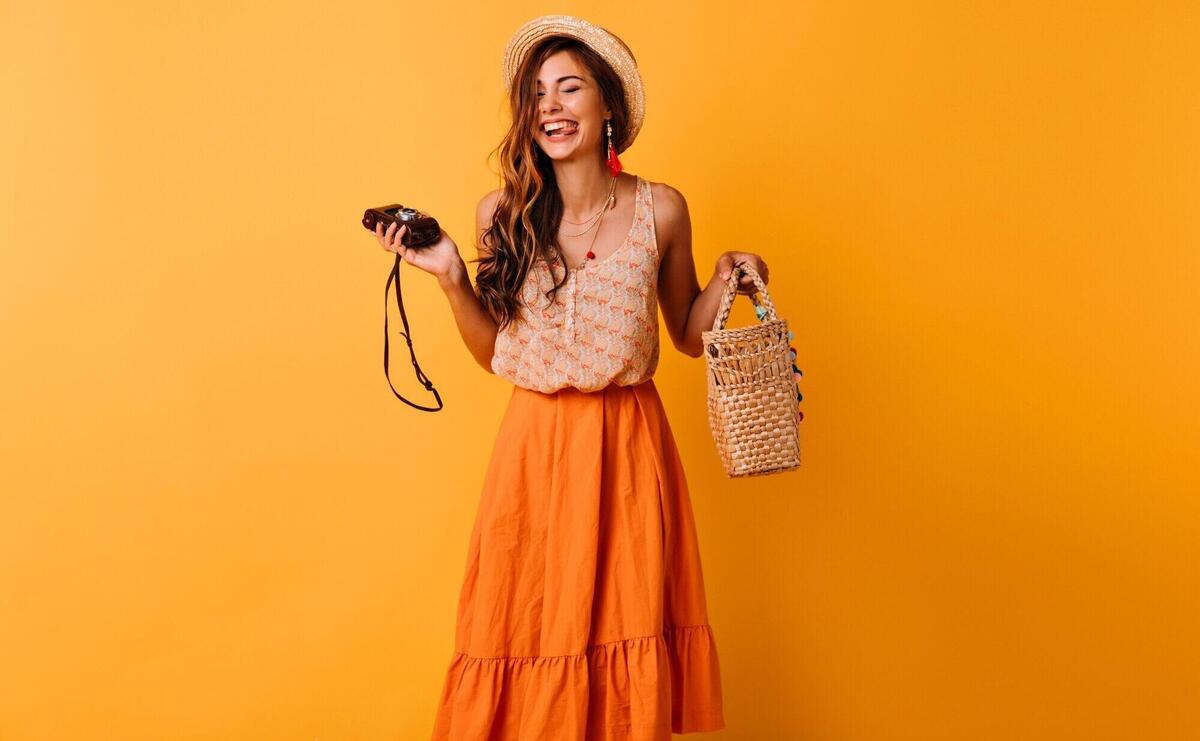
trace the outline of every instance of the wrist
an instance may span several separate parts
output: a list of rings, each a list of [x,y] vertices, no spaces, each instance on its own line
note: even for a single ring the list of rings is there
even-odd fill
[[[452,290],[463,286],[470,287],[470,283],[465,264],[460,258],[443,274],[437,276],[438,282],[443,291],[448,292]]]

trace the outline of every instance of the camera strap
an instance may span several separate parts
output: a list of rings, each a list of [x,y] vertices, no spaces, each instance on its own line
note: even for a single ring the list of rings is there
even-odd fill
[[[431,382],[425,375],[419,366],[412,343],[409,326],[402,299],[401,291],[400,270],[401,256],[397,251],[394,265],[385,286],[385,339],[383,365],[388,382],[395,396],[416,409],[433,412],[438,411],[444,407],[440,395]],[[416,376],[419,381],[424,385],[425,389],[432,392],[437,402],[437,407],[422,406],[411,401],[402,396],[395,388],[391,381],[389,371],[389,333],[388,328],[387,305],[388,294],[394,281],[396,288],[396,298],[404,328],[401,333],[407,342]]]

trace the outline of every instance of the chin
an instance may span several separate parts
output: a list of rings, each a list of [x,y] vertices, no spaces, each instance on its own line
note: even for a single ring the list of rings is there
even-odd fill
[[[548,156],[556,160],[566,160],[575,158],[586,152],[593,151],[596,144],[582,141],[576,142],[550,142],[543,137],[539,136],[536,142],[540,149]]]

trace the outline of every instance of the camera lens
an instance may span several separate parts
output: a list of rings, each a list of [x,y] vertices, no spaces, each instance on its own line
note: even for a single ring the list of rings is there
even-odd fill
[[[410,221],[415,219],[417,213],[415,209],[409,208],[403,208],[398,214],[398,219],[406,221]]]

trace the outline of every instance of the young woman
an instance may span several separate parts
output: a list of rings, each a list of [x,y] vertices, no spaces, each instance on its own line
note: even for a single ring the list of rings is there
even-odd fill
[[[447,296],[463,339],[480,365],[515,384],[490,459],[473,529],[457,612],[456,643],[435,719],[435,741],[668,741],[671,734],[724,728],[718,654],[706,607],[697,536],[683,466],[652,376],[659,356],[658,306],[674,346],[693,358],[702,354],[701,332],[712,325],[729,272],[735,263],[750,262],[767,281],[767,266],[757,254],[722,253],[704,290],[697,284],[686,201],[675,188],[622,171],[617,154],[628,148],[643,124],[643,87],[631,52],[616,36],[577,17],[545,15],[522,26],[508,43],[503,62],[514,122],[499,147],[503,187],[482,197],[476,213],[477,276],[474,290],[456,244],[447,234],[430,247],[406,249],[395,226],[375,234],[385,249],[399,252],[406,262],[435,275]],[[753,282],[743,276],[738,291],[752,294]]]

